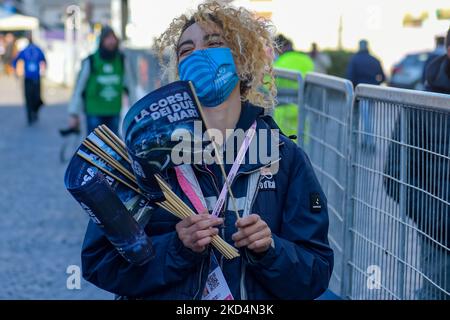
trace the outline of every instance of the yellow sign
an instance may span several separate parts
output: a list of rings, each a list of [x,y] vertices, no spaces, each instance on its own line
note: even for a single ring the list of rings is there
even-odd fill
[[[403,26],[406,27],[421,27],[424,20],[428,19],[429,16],[427,12],[423,12],[419,15],[421,16],[414,16],[411,14],[406,14],[403,19]]]
[[[436,10],[436,16],[438,20],[449,20],[450,18],[450,8],[446,9],[440,9]]]
[[[272,17],[272,12],[268,12],[256,11],[256,15],[257,17],[261,17],[267,19],[269,19],[269,21]]]

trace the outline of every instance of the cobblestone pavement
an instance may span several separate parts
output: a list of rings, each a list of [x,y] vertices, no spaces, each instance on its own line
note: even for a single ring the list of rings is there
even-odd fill
[[[58,132],[58,128],[65,127],[67,122],[65,104],[70,94],[69,90],[47,84],[43,86],[44,100],[47,104],[40,114],[40,121],[32,127],[27,126],[25,120],[25,111],[21,104],[21,81],[14,78],[0,77],[0,299],[112,299],[114,295],[97,288],[81,279],[81,289],[70,290],[66,287],[69,276],[66,272],[69,265],[80,266],[80,250],[88,218],[75,201],[70,196],[63,185],[63,176],[66,165],[60,162],[59,153],[63,141]]]

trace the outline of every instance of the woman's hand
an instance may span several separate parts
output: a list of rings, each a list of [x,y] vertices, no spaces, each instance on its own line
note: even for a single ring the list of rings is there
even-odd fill
[[[218,218],[207,213],[203,213],[194,216],[190,216],[184,219],[176,225],[176,229],[178,236],[182,242],[184,246],[190,249],[195,252],[199,253],[203,252],[208,244],[211,243],[213,236],[218,234],[218,229],[214,227],[219,225],[223,223],[223,218]]]
[[[272,242],[272,236],[271,231],[266,222],[261,219],[259,215],[253,214],[246,217],[240,219],[236,222],[236,226],[239,230],[231,237],[235,242],[235,247],[246,247],[256,253],[260,253],[264,252],[268,250]]]

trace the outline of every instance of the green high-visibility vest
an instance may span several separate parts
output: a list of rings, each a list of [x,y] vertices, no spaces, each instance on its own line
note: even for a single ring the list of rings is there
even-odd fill
[[[274,67],[279,68],[287,69],[300,72],[303,78],[305,77],[306,73],[314,71],[314,63],[312,59],[306,54],[300,52],[294,51],[288,51],[279,56],[278,58],[274,63]],[[285,79],[276,79],[276,84],[278,88],[293,89],[298,88],[298,85],[296,81]]]
[[[118,115],[120,112],[122,104],[122,93],[124,89],[123,79],[124,75],[123,57],[119,54],[112,60],[107,60],[101,59],[99,52],[97,52],[89,57],[91,69],[85,92],[85,98],[86,114],[100,116],[111,116]]]
[[[303,78],[305,77],[306,73],[314,71],[314,62],[308,55],[300,52],[292,51],[288,51],[278,57],[273,66],[300,72]],[[287,135],[298,135],[298,106],[295,104],[284,104],[276,107],[274,111],[274,119],[282,131]],[[298,89],[298,85],[297,81],[277,78],[276,83],[277,89]],[[305,123],[305,132],[310,129]]]

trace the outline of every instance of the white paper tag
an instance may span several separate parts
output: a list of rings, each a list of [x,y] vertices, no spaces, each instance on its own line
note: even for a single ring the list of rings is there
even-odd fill
[[[222,271],[214,254],[215,253],[211,253],[210,264],[210,271],[208,275],[206,283],[202,296],[202,300],[234,300],[228,285],[225,279]]]

